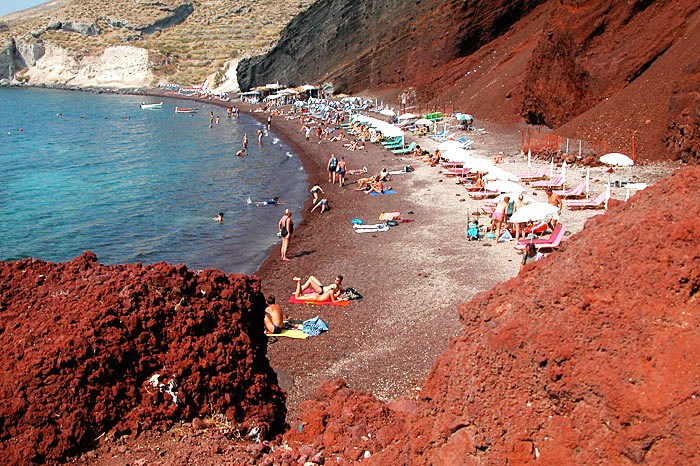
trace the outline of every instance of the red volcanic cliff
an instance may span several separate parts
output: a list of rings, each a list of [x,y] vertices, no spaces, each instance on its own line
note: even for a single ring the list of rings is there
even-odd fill
[[[634,137],[634,151],[644,160],[677,159],[697,163],[700,146],[700,77],[697,51],[700,47],[700,1],[664,0],[577,0],[459,1],[425,0],[414,2],[382,0],[365,4],[343,0],[321,0],[290,23],[278,44],[265,56],[241,61],[237,74],[242,89],[277,81],[299,85],[307,82],[332,83],[336,92],[361,93],[382,97],[396,107],[402,90],[415,97],[408,103],[424,109],[468,112],[480,119],[504,122],[522,121],[550,126],[561,136],[586,140],[598,153],[605,149],[632,154]]]
[[[700,205],[700,166],[683,170],[632,197],[627,203],[615,203],[607,214],[592,218],[580,234],[566,240],[560,252],[526,267],[518,276],[460,306],[460,320],[465,328],[438,360],[417,400],[398,399],[385,406],[371,396],[345,387],[340,380],[320,387],[317,400],[303,404],[299,422],[286,434],[289,444],[351,460],[366,457],[369,464],[673,464],[697,464],[700,459],[700,367],[695,353],[700,345]]]
[[[285,416],[284,398],[266,358],[266,338],[262,333],[262,321],[265,304],[258,279],[208,270],[197,272],[168,264],[101,266],[93,253],[86,252],[72,262],[56,264],[32,259],[0,264],[0,421],[0,454],[7,465],[60,460],[89,448],[103,433],[137,435],[141,430],[222,413],[243,432],[258,427],[262,436],[282,430]]]

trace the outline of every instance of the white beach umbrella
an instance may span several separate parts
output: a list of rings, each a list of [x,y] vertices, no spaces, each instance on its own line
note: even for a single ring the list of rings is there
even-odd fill
[[[487,173],[491,171],[496,165],[490,160],[478,158],[473,158],[468,167],[471,168],[472,172],[478,172]]]
[[[497,203],[501,201],[506,197],[509,197],[510,200],[516,200],[521,195],[523,195],[523,201],[527,204],[538,202],[530,196],[521,193],[513,192],[508,193],[503,193],[492,200]]]
[[[607,165],[620,166],[630,166],[634,165],[634,161],[626,155],[619,153],[609,153],[600,157],[600,162]]]
[[[384,108],[386,109],[382,109],[379,113],[382,115],[387,116],[395,116],[395,112],[392,110],[388,108]]]
[[[518,181],[521,179],[516,175],[514,174],[495,166],[483,177],[485,181],[486,180],[497,180]]]
[[[525,188],[518,184],[511,181],[501,180],[495,180],[497,181],[492,181],[485,184],[485,189],[492,191],[499,191],[502,193],[523,193],[527,191]]]
[[[463,163],[468,161],[471,162],[476,159],[473,158],[469,152],[464,149],[457,148],[453,148],[447,150],[441,154],[442,159],[452,162],[461,162]]]
[[[435,123],[433,121],[423,118],[417,120],[413,123],[417,126],[431,126]]]
[[[510,216],[510,221],[513,223],[524,223],[544,220],[558,213],[557,207],[548,203],[540,202],[535,202],[526,205],[520,208]]]
[[[442,152],[445,152],[453,148],[458,149],[463,149],[463,144],[458,141],[451,139],[450,139],[440,143],[436,148]]]
[[[401,120],[405,120],[417,118],[417,115],[416,115],[412,113],[405,113],[400,115],[399,115],[398,119]]]

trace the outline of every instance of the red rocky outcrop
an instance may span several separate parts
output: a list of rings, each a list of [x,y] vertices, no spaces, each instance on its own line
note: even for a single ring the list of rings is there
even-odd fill
[[[0,383],[0,455],[10,464],[59,460],[88,448],[102,433],[138,435],[145,428],[171,426],[174,422],[222,413],[243,432],[258,427],[262,436],[281,431],[285,419],[284,398],[266,358],[266,340],[262,333],[262,318],[265,306],[259,279],[212,270],[190,271],[184,266],[171,266],[161,262],[148,267],[140,264],[101,266],[93,253],[87,252],[71,262],[57,264],[31,259],[0,263],[0,362],[3,374]]]
[[[417,401],[399,400],[385,406],[370,396],[348,389],[339,381],[320,387],[317,401],[301,405],[300,430],[294,424],[287,436],[291,446],[303,445],[339,458],[340,465],[363,457],[368,464],[697,464],[700,459],[700,370],[695,353],[700,344],[700,179],[700,167],[684,169],[624,202],[613,203],[608,213],[590,219],[582,232],[564,241],[561,251],[526,267],[518,276],[460,306],[460,319],[465,328],[436,363]]]

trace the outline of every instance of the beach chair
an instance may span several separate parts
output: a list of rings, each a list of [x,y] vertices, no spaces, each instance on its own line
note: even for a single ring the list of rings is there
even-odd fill
[[[566,206],[572,209],[589,209],[604,208],[606,199],[606,191],[602,191],[595,199],[591,200],[568,200],[564,202]]]
[[[381,142],[381,143],[384,147],[389,146],[403,143],[403,138],[400,136],[398,136]]]
[[[578,185],[574,188],[569,190],[554,190],[553,192],[561,197],[581,197],[584,193],[586,185],[585,180]]]
[[[559,222],[548,238],[539,238],[528,240],[519,240],[518,244],[514,247],[518,250],[524,250],[529,243],[533,243],[537,249],[556,249],[560,244],[566,233],[566,228]]]
[[[405,154],[412,152],[415,148],[417,143],[413,142],[406,148],[402,149],[392,150],[393,153],[398,155]]]
[[[546,177],[547,170],[547,166],[541,166],[535,173],[525,174],[517,174],[516,176],[522,181],[526,183],[532,181],[541,180]]]
[[[558,175],[557,177],[551,180],[535,181],[530,183],[531,186],[539,189],[556,188],[560,188],[564,187],[566,179],[562,175]]]

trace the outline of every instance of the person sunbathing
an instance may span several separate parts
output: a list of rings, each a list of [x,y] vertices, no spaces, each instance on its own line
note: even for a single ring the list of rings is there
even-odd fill
[[[384,192],[384,188],[383,183],[379,177],[380,176],[377,176],[374,182],[370,184],[369,189],[370,187],[370,189],[366,191],[368,195],[369,194],[373,192],[378,192],[376,193],[383,194]]]
[[[339,297],[342,291],[340,284],[342,281],[342,276],[338,276],[333,284],[324,287],[316,277],[310,276],[306,283],[302,286],[300,277],[294,277],[293,279],[296,283],[296,287],[294,295],[296,299],[302,301],[319,302],[330,301],[334,302],[341,301],[345,301],[348,299],[340,299]],[[310,287],[315,290],[311,293],[305,293],[303,292]]]
[[[376,176],[361,178],[360,178],[356,181],[359,186],[355,189],[358,191],[364,191],[368,189],[371,183],[375,181]]]

